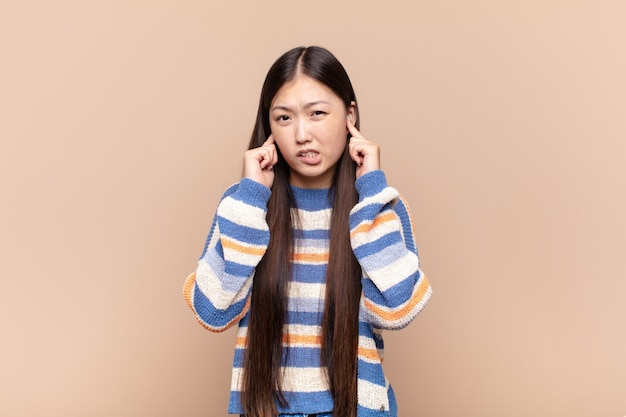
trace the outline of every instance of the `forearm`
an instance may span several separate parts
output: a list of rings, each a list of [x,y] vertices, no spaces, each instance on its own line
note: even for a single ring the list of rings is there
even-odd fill
[[[413,236],[412,220],[408,208],[395,189],[387,185],[383,171],[374,171],[360,178],[357,182],[359,201],[351,212],[350,219],[351,241],[354,252],[363,270],[363,307],[370,322],[376,327],[391,329],[403,328],[422,310],[429,298],[431,291],[428,281],[420,269],[417,251]]]
[[[269,232],[265,218],[267,201],[270,193],[269,189],[253,181],[245,179],[225,194],[220,203],[196,271],[187,278],[185,285],[185,297],[189,305],[196,314],[201,324],[212,331],[222,331],[236,323],[246,313],[255,269],[265,252],[269,238]]]

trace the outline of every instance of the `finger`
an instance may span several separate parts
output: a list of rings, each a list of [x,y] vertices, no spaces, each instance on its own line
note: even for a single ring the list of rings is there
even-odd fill
[[[262,170],[267,169],[271,169],[274,164],[274,151],[272,147],[268,146],[263,146],[259,154],[259,161],[260,159],[259,165]]]
[[[350,139],[349,148],[349,154],[352,160],[358,164],[360,166],[362,163],[364,158],[362,145],[361,145],[357,139],[355,142],[354,137]]]
[[[273,135],[274,134],[270,134],[270,135],[261,146],[274,145],[275,143],[275,141]]]
[[[362,137],[361,134],[358,129],[357,129],[349,118],[347,118],[347,122],[346,123],[348,130],[353,137]]]
[[[261,170],[265,169],[269,165],[270,169],[273,164],[272,162],[273,158],[273,151],[275,148],[273,135],[269,134],[271,135],[262,143],[260,147],[257,148],[258,153],[257,154],[257,158],[259,162],[259,166]]]
[[[275,139],[271,133],[270,135],[264,144],[271,145],[272,155],[271,162],[271,166],[275,166],[278,162],[278,158],[277,145]]]

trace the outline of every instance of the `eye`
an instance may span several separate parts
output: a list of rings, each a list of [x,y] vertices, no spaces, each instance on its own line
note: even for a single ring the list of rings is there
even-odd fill
[[[276,117],[275,120],[279,122],[285,122],[290,120],[290,117],[287,115],[280,115]]]
[[[318,119],[326,115],[326,112],[325,112],[321,110],[316,110],[312,112],[311,115],[312,118],[316,118]]]

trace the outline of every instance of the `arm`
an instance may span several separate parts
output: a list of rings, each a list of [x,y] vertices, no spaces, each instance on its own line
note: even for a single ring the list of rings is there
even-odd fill
[[[374,327],[386,329],[397,329],[407,326],[424,307],[431,295],[432,291],[427,279],[420,269],[418,256],[413,234],[413,225],[408,207],[395,189],[388,186],[383,171],[377,170],[363,175],[357,180],[356,185],[360,200],[350,213],[350,233],[353,250],[363,270],[362,284],[363,288],[362,307],[369,321]]]
[[[233,186],[225,193],[220,202],[196,270],[186,279],[184,287],[184,296],[189,306],[195,313],[200,323],[209,330],[217,332],[225,330],[240,320],[248,310],[252,279],[255,269],[265,252],[269,241],[269,230],[265,219],[267,203],[270,195],[269,188],[245,177],[239,184]]]

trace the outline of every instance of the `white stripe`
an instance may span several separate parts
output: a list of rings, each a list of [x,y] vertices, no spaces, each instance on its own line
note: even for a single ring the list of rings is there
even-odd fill
[[[419,267],[419,262],[417,256],[413,253],[408,251],[404,256],[392,263],[378,269],[367,271],[367,275],[375,284],[379,289],[383,292],[406,279],[416,273]]]
[[[387,386],[380,386],[359,378],[358,383],[358,401],[361,406],[371,409],[378,410],[389,410],[389,402],[387,393],[388,389]]]
[[[385,215],[393,212],[395,216],[395,221],[386,221],[377,225],[376,227],[364,232],[356,233],[352,238],[353,246],[356,248],[362,245],[373,242],[386,235],[391,233],[400,231],[401,229],[400,221],[397,215],[392,211],[381,212],[381,215]],[[375,220],[367,222],[361,222],[355,229],[364,224],[372,224]]]
[[[231,305],[244,299],[247,295],[248,291],[252,284],[252,279],[247,279],[246,281],[238,292],[227,291],[223,289],[221,280],[214,274],[213,270],[204,260],[200,260],[196,272],[196,282],[200,290],[217,309],[226,309]],[[243,279],[238,277],[236,279]]]
[[[265,210],[257,207],[252,206],[241,201],[235,199],[231,197],[226,197],[220,204],[218,208],[218,215],[240,225],[262,230],[269,230],[265,219]]]
[[[331,209],[326,209],[312,212],[299,209],[292,209],[297,215],[300,221],[299,229],[304,230],[328,230],[330,224],[331,214]]]
[[[286,325],[286,333],[301,336],[319,336],[322,334],[322,330],[321,326],[313,325],[292,324],[294,325]]]
[[[222,246],[224,253],[224,258],[229,261],[244,265],[252,266],[256,266],[260,260],[262,256],[256,253],[248,253]],[[223,237],[224,243],[226,244],[230,243],[235,245],[239,245],[245,248],[249,248],[255,251],[264,253],[267,247],[266,245],[254,245],[227,237]]]
[[[310,299],[322,304],[325,296],[325,285],[317,283],[306,283],[293,281],[289,281],[287,290],[289,298]]]
[[[362,200],[358,205],[358,207],[363,207],[372,204],[385,204],[393,201],[399,198],[399,192],[395,188],[387,186],[380,192],[372,196],[367,197]]]
[[[304,393],[311,392],[323,392],[329,389],[326,379],[324,368],[282,368],[283,374],[283,390],[286,391],[300,392]],[[242,380],[243,368],[233,368],[231,383],[231,389],[234,391],[242,391],[238,383]]]

